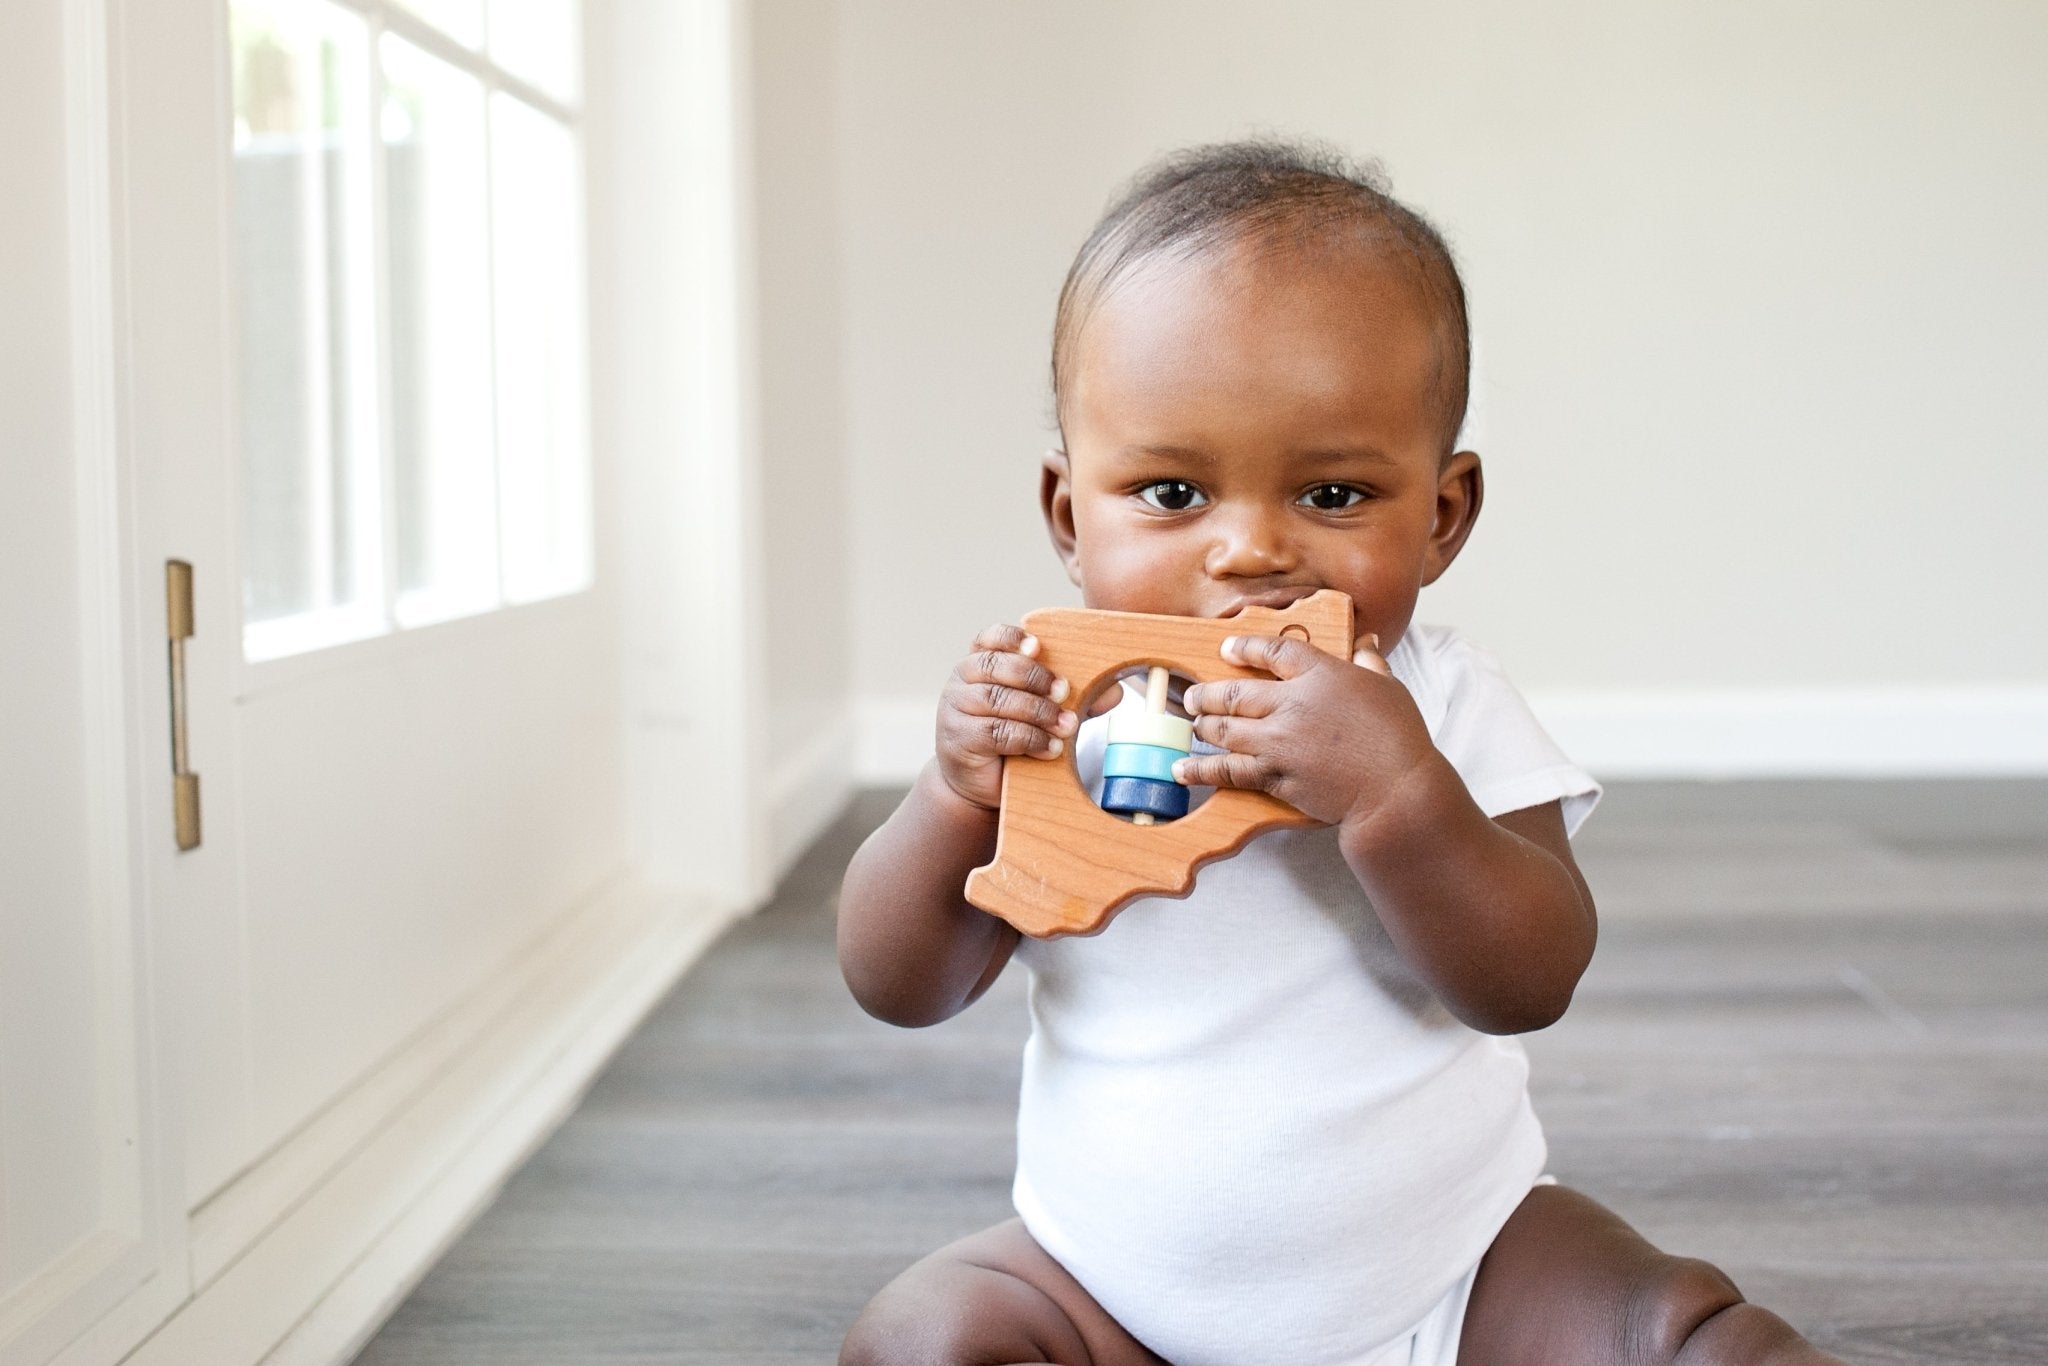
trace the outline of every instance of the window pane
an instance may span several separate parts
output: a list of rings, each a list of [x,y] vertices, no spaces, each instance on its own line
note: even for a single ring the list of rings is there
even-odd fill
[[[493,99],[494,200],[502,555],[506,599],[524,601],[580,589],[590,582],[590,507],[582,302],[583,263],[579,231],[581,186],[574,143],[569,129],[510,96]]]
[[[472,48],[481,48],[483,36],[483,0],[399,0],[401,5],[456,41]]]
[[[379,630],[382,608],[377,421],[367,36],[361,20],[323,0],[236,0],[230,11],[234,70],[233,213],[240,361],[241,495],[245,618],[251,655],[281,652],[263,647],[261,625],[292,619],[295,649]]]
[[[382,117],[388,238],[392,446],[397,578],[396,617],[402,626],[469,613],[496,605],[498,583],[485,140],[485,96],[480,82],[388,33],[381,42],[386,89]]]
[[[577,0],[490,0],[490,56],[508,71],[562,101],[573,102],[580,93],[581,38]]]

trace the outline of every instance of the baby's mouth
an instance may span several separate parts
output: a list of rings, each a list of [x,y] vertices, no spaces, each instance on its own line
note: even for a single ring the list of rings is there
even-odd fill
[[[1287,608],[1319,591],[1319,586],[1303,586],[1291,588],[1270,590],[1265,592],[1243,595],[1228,604],[1217,616],[1221,619],[1235,618],[1249,608],[1258,607],[1281,609]]]

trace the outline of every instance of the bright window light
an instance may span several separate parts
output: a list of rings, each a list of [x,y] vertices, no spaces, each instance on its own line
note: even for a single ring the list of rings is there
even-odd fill
[[[586,586],[591,576],[590,499],[580,278],[583,258],[577,213],[554,187],[576,181],[576,147],[566,128],[502,93],[492,103],[500,501],[504,597],[522,603]]]
[[[385,88],[381,122],[385,172],[384,219],[387,247],[391,441],[398,625],[410,626],[488,610],[497,605],[496,476],[485,91],[476,79],[388,33],[380,44]]]
[[[573,106],[580,39],[577,0],[232,0],[235,233],[240,352],[245,656],[256,661],[583,590],[591,583],[591,519],[580,150]]]
[[[367,31],[359,17],[321,0],[241,0],[232,11],[235,70],[234,182],[239,295],[240,421],[244,454],[241,486],[245,621],[253,628],[289,617],[319,617],[341,639],[379,631],[384,594],[380,525],[380,472]]]
[[[489,0],[489,49],[491,57],[505,69],[558,101],[574,101],[579,96],[580,36],[576,0]]]

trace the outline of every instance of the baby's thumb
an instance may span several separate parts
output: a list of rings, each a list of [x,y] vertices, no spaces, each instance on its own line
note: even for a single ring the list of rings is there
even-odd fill
[[[1380,674],[1391,675],[1391,670],[1379,648],[1379,637],[1375,634],[1369,633],[1357,643],[1353,659],[1354,664]]]

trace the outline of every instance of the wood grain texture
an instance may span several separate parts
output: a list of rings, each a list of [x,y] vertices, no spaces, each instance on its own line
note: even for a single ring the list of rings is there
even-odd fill
[[[1558,1176],[1610,1205],[1665,1247],[1715,1260],[1751,1296],[1857,1366],[2001,1366],[2048,1361],[2048,782],[1616,784],[1576,844],[1603,911],[1600,950],[1564,1021],[1530,1039],[1534,1097]],[[771,1366],[831,1362],[850,1320],[885,1281],[938,1244],[1008,1217],[1026,983],[1008,972],[972,1010],[934,1030],[899,1031],[862,1016],[839,979],[832,943],[832,904],[847,857],[899,794],[870,794],[800,865],[769,908],[730,931],[618,1056],[578,1111],[414,1293],[358,1360],[366,1366]]]
[[[1185,896],[1200,865],[1234,851],[1260,830],[1308,822],[1294,808],[1264,793],[1223,788],[1182,819],[1138,826],[1098,808],[1077,780],[1072,746],[1054,759],[1018,758],[1005,762],[997,849],[991,863],[973,871],[966,885],[966,900],[1036,937],[1099,933],[1120,906],[1141,895]],[[1351,599],[1327,588],[1284,609],[1253,607],[1230,619],[1176,617],[1063,608],[1032,611],[1020,624],[1040,642],[1039,662],[1070,683],[1076,704],[1094,696],[1122,670],[1161,665],[1195,682],[1269,676],[1228,662],[1218,653],[1223,640],[1232,635],[1297,635],[1326,652],[1348,659],[1353,644]]]

